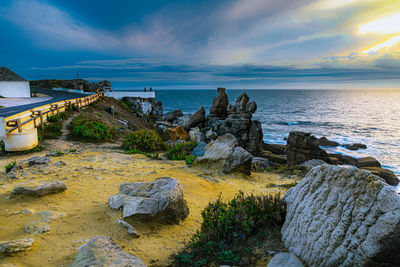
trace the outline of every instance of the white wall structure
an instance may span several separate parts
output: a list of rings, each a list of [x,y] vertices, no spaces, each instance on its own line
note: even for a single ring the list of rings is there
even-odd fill
[[[7,97],[15,97],[19,98],[20,97],[27,98],[31,97],[30,92],[30,86],[28,81],[0,81],[0,96]]]
[[[150,92],[146,92],[130,91],[106,91],[105,94],[105,96],[114,98],[120,100],[124,97],[130,97],[145,98],[143,99],[150,98],[155,98],[155,93],[154,91]]]

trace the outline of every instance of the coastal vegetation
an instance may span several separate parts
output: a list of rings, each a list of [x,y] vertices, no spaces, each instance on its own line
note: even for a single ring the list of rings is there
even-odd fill
[[[162,139],[154,130],[143,129],[141,130],[135,131],[125,136],[125,138],[123,142],[123,146],[126,150],[130,151],[132,150],[137,151],[148,152],[152,152],[164,150],[168,147],[167,146]]]
[[[192,236],[190,241],[184,249],[175,256],[175,261],[171,266],[206,266],[212,263],[217,264],[237,265],[250,264],[242,262],[243,256],[250,253],[255,244],[263,240],[271,228],[276,228],[282,226],[284,222],[286,213],[286,206],[281,200],[280,195],[246,195],[241,191],[230,201],[224,202],[220,196],[216,201],[209,203],[207,207],[201,212],[202,220],[200,229]]]
[[[6,173],[9,173],[14,166],[16,165],[16,161],[14,161],[10,163],[5,166],[5,169]]]
[[[185,160],[189,158],[193,150],[198,144],[196,141],[187,141],[185,142],[176,144],[176,145],[169,149],[167,153],[166,152],[166,157],[171,160]]]
[[[88,119],[82,116],[79,116],[74,118],[71,122],[72,131],[72,135],[75,137],[80,138],[86,141],[93,142],[100,142],[109,141],[117,137],[117,133],[115,128],[110,127],[104,123],[98,120]]]

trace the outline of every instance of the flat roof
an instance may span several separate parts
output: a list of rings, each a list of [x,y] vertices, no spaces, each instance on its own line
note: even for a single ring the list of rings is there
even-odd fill
[[[10,70],[6,67],[0,67],[0,81],[26,81],[22,77]]]

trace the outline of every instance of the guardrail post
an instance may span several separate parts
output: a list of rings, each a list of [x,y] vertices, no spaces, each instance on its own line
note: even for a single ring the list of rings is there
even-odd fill
[[[19,117],[16,121],[16,124],[18,128],[18,132],[21,133],[22,131],[22,127],[21,120]]]
[[[38,113],[40,117],[41,129],[43,132],[44,130],[44,123],[42,110],[39,110]]]

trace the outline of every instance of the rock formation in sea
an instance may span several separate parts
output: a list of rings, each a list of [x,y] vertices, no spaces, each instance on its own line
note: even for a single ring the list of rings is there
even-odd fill
[[[310,266],[398,266],[400,259],[400,198],[398,193],[381,179],[367,171],[350,166],[321,165],[314,168],[301,180],[299,184],[289,190],[283,198],[287,205],[286,219],[282,231],[282,238],[286,247]]]

